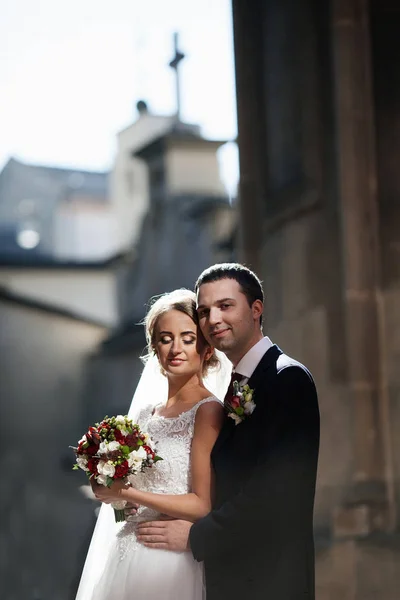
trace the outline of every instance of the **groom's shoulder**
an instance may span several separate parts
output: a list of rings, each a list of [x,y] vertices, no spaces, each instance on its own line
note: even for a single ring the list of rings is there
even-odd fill
[[[276,376],[288,376],[304,378],[305,375],[311,382],[314,382],[311,374],[308,368],[300,362],[284,353],[283,353],[278,356],[276,363]]]

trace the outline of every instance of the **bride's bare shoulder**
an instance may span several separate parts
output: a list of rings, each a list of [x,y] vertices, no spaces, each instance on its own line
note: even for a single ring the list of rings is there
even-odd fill
[[[196,425],[199,424],[203,427],[205,424],[216,423],[221,423],[224,416],[224,410],[223,403],[219,399],[214,396],[210,396],[212,397],[207,398],[200,402],[197,408],[195,417]]]

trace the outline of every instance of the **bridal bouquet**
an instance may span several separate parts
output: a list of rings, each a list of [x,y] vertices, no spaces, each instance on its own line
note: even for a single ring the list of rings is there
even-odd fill
[[[142,432],[137,424],[135,424],[125,416],[119,415],[115,417],[105,417],[101,422],[91,426],[83,437],[78,441],[78,447],[72,447],[76,455],[76,463],[72,469],[80,469],[84,470],[89,478],[94,478],[99,484],[110,487],[114,481],[142,472],[147,468],[151,468],[161,457],[157,455],[154,444],[147,433]],[[125,501],[112,505],[114,509],[116,522],[125,521],[124,509]]]

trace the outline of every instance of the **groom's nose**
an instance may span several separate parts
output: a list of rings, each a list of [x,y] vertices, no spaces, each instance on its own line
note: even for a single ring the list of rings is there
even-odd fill
[[[221,312],[219,308],[217,307],[213,307],[210,309],[209,316],[209,324],[213,326],[221,322]]]

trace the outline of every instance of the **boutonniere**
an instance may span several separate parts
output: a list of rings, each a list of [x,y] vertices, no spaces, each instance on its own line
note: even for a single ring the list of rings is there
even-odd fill
[[[226,407],[228,416],[233,419],[236,425],[242,422],[247,416],[252,414],[256,406],[255,402],[253,401],[254,389],[251,389],[248,384],[241,385],[236,380],[233,384],[233,392],[232,399],[226,403]]]

